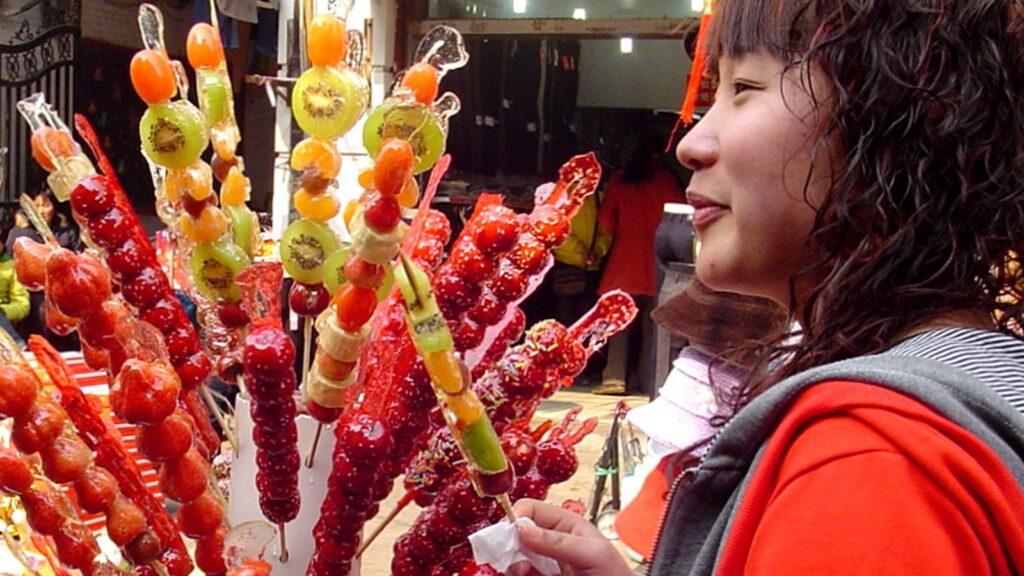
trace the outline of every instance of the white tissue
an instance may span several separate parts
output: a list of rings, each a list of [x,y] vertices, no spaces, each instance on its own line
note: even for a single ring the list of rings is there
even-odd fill
[[[487,564],[502,573],[506,572],[511,565],[524,561],[529,562],[535,570],[545,576],[558,576],[561,572],[555,559],[537,554],[521,546],[518,530],[514,524],[504,521],[485,528],[469,536],[469,540],[472,547],[475,562],[479,564]],[[534,524],[531,519],[523,517],[517,520],[515,524],[524,523]]]

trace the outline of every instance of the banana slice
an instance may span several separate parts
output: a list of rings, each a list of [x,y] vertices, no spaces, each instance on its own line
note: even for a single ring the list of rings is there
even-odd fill
[[[355,362],[359,356],[360,349],[369,338],[371,329],[369,323],[363,325],[357,333],[350,332],[341,328],[338,324],[335,309],[333,306],[323,311],[316,320],[316,328],[319,334],[318,345],[322,351],[338,361],[347,362]]]
[[[365,224],[362,213],[361,208],[353,217],[349,225],[349,229],[352,240],[352,250],[366,261],[380,265],[387,265],[398,253],[401,241],[408,227],[405,223],[401,223],[386,234],[381,234]]]
[[[318,366],[314,365],[308,375],[306,394],[309,398],[321,406],[328,408],[343,408],[346,388],[356,380],[358,374],[355,370],[343,380],[335,380],[325,377],[321,372]]]

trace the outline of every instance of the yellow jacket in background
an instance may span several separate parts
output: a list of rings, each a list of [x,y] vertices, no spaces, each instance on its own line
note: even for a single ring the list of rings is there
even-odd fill
[[[16,278],[13,265],[13,260],[9,254],[5,253],[0,258],[0,309],[12,323],[25,319],[28,315],[30,310],[30,301],[28,291]]]
[[[612,235],[597,223],[598,207],[597,201],[595,196],[599,194],[603,197],[603,191],[598,191],[594,195],[588,196],[576,215],[571,222],[571,233],[565,242],[553,251],[556,261],[572,266],[592,271],[600,269],[601,261],[608,252],[612,243]],[[586,258],[588,250],[596,258],[586,267]],[[595,237],[595,226],[598,230]]]

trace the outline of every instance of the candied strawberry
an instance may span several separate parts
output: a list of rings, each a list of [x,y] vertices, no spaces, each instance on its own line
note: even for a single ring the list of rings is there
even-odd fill
[[[119,492],[119,488],[116,479],[105,469],[95,466],[90,466],[76,480],[74,486],[78,502],[82,509],[89,513],[98,513],[107,509]]]
[[[461,351],[472,350],[481,344],[484,338],[486,329],[467,319],[465,319],[459,326],[453,335],[454,342],[457,349]]]
[[[391,576],[431,576],[433,567],[424,565],[409,557],[400,557],[396,555],[392,560],[391,571]]]
[[[111,297],[111,287],[109,275],[98,260],[78,255],[68,250],[61,248],[54,251],[49,257],[46,264],[47,295],[61,313],[74,318],[81,318],[100,307],[102,303]]]
[[[476,223],[473,233],[473,238],[476,245],[484,254],[493,255],[508,250],[513,244],[519,233],[519,220],[517,216],[511,209],[501,206],[487,207],[485,212]]]
[[[133,278],[122,285],[122,294],[126,301],[139,309],[145,309],[155,304],[171,291],[166,276],[160,268],[154,266],[144,268]]]
[[[504,317],[508,309],[506,303],[499,299],[490,290],[485,288],[477,302],[467,313],[467,318],[480,325],[485,326],[492,326],[498,324]]]
[[[34,377],[22,367],[3,363],[0,367],[0,419],[8,417],[17,417],[23,415],[34,405],[37,394],[37,386]]]
[[[489,512],[490,503],[479,497],[468,477],[462,477],[449,491],[444,503],[453,519],[468,524],[486,518]]]
[[[89,346],[84,340],[81,347],[85,364],[94,371],[101,371],[109,369],[110,364],[110,354],[105,350]]]
[[[263,494],[260,495],[260,507],[265,517],[273,523],[286,523],[291,521],[297,516],[300,506],[300,501],[297,490],[294,494],[284,498],[270,498]]]
[[[385,267],[381,265],[372,263],[365,260],[357,255],[353,255],[349,259],[344,268],[344,273],[349,282],[359,287],[376,290],[382,283],[385,277],[386,273]]]
[[[107,175],[95,174],[78,181],[70,196],[70,203],[74,212],[85,217],[89,217],[100,214],[114,207],[116,196],[114,192],[116,186]]]
[[[178,366],[197,353],[201,354],[201,347],[194,329],[189,325],[185,325],[172,328],[168,331],[163,333],[166,347],[169,355],[169,359],[173,365]],[[206,369],[206,375],[211,368],[208,363]]]
[[[166,462],[160,470],[160,487],[165,496],[171,499],[184,504],[192,501],[199,497],[206,489],[207,474],[209,466],[207,462],[193,446],[181,458]]]
[[[445,510],[433,508],[424,512],[417,522],[422,521],[427,535],[438,544],[450,547],[465,539],[469,534],[467,527],[463,524],[454,520]]]
[[[537,455],[537,451],[536,444],[530,434],[518,429],[509,429],[504,432],[501,437],[501,445],[509,462],[513,467],[516,474],[521,475],[526,474],[532,467]]]
[[[58,437],[50,444],[42,448],[40,452],[44,474],[53,481],[59,483],[66,483],[71,482],[78,478],[90,463],[92,458],[92,452],[82,441],[75,436],[64,435]]]
[[[528,278],[525,273],[509,260],[502,260],[499,265],[498,271],[491,278],[488,283],[488,287],[500,301],[507,303],[513,302],[519,299],[526,293]]]
[[[459,573],[458,576],[500,576],[502,573],[498,571],[488,564],[478,564],[471,560],[464,567]]]
[[[428,213],[423,226],[423,231],[428,235],[434,238],[448,238],[451,234],[451,225],[446,216],[440,212],[431,209]]]
[[[140,233],[136,233],[127,238],[122,244],[109,250],[105,261],[112,274],[118,281],[124,283],[134,278],[147,268],[152,268],[158,265],[155,251],[147,239]]]
[[[450,274],[442,274],[435,280],[434,291],[439,305],[459,314],[470,308],[482,292],[480,285]],[[446,319],[454,319],[458,316],[449,316],[446,310]]]
[[[61,432],[66,420],[66,414],[62,408],[47,398],[39,396],[33,408],[15,419],[11,439],[17,449],[24,454],[34,454],[52,442]]]
[[[237,354],[230,353],[222,356],[218,359],[216,370],[219,378],[228,383],[236,383],[243,370],[241,359]]]
[[[14,258],[14,265],[15,273],[20,283],[24,285],[29,291],[40,291],[44,289],[46,276],[46,260],[54,248],[25,236],[16,239],[11,247]]]
[[[128,214],[125,208],[116,205],[109,210],[88,219],[87,227],[89,235],[94,242],[104,248],[109,250],[117,247],[124,243],[130,236],[134,227],[135,219]]]
[[[426,237],[417,242],[414,246],[411,255],[413,260],[428,269],[436,267],[444,253],[445,245],[444,240],[431,237]]]
[[[139,451],[147,458],[154,461],[166,461],[178,459],[187,453],[193,442],[193,423],[190,417],[180,409],[161,422],[151,426],[140,426],[138,434],[138,443]]]
[[[282,476],[290,476],[298,473],[300,466],[300,458],[297,451],[292,451],[288,453],[280,455],[275,455],[267,453],[263,451],[258,451],[256,455],[256,462],[258,470],[264,470],[271,474]]]
[[[529,226],[530,232],[549,248],[555,248],[564,243],[570,232],[570,222],[560,210],[551,205],[542,205],[535,208],[529,217]]]
[[[61,513],[62,503],[57,493],[46,484],[38,482],[21,494],[21,502],[25,510],[28,522],[32,529],[42,534],[50,535],[54,534],[67,522],[67,518]]]
[[[18,455],[12,449],[0,447],[0,489],[11,493],[18,494],[22,493],[30,487],[34,479],[33,475],[27,466],[23,463]]]
[[[228,329],[239,329],[249,324],[250,320],[249,316],[239,301],[234,303],[223,303],[218,305],[218,317],[221,323]]]
[[[412,530],[401,536],[396,542],[394,548],[395,557],[410,559],[415,558],[417,562],[429,566],[433,566],[442,561],[448,549],[442,549],[432,540],[423,534],[421,526],[417,526]]]
[[[401,208],[396,198],[377,192],[372,192],[364,196],[361,202],[364,207],[363,218],[366,224],[373,230],[379,233],[388,233],[398,225],[401,220]]]
[[[81,339],[88,345],[95,348],[104,350],[110,348],[117,342],[116,334],[118,323],[130,316],[130,311],[119,301],[111,299],[104,302],[100,308],[90,311],[79,324],[78,328]]]
[[[97,543],[91,531],[81,522],[69,522],[55,532],[49,535],[53,538],[58,559],[67,566],[79,569],[86,573],[90,573],[88,569],[93,564],[93,560],[100,551]]]
[[[485,255],[473,242],[467,239],[463,239],[456,243],[452,250],[447,262],[460,276],[469,281],[479,283],[484,282],[496,270],[496,264],[494,259]]]
[[[47,294],[44,304],[44,318],[46,326],[49,330],[60,336],[67,336],[75,331],[78,322],[75,319],[64,314],[56,307]]]
[[[294,373],[286,373],[264,377],[258,376],[251,377],[248,381],[248,387],[251,395],[256,399],[261,401],[270,402],[285,400],[292,401],[291,396],[295,389],[297,384],[297,378]]]
[[[197,541],[194,556],[196,565],[199,569],[207,574],[218,574],[225,573],[227,570],[223,556],[225,529],[221,528],[207,537]]]
[[[175,411],[180,390],[180,384],[176,375],[166,368],[160,365],[135,359],[129,359],[122,368],[111,391],[112,396],[117,395],[120,408],[119,415],[128,422],[135,424],[156,424],[163,421]]]
[[[197,539],[216,532],[224,519],[224,510],[219,500],[208,491],[197,499],[181,507],[177,516],[178,523],[184,535]]]
[[[551,481],[541,475],[535,468],[523,476],[518,477],[510,494],[510,498],[514,501],[524,498],[528,498],[542,500],[546,498]]]
[[[122,496],[117,496],[106,511],[107,522],[106,526],[108,535],[113,542],[119,546],[125,545],[140,535],[146,529],[146,518],[141,509],[136,505]]]
[[[334,462],[331,473],[328,479],[328,484],[332,490],[340,491],[344,488],[351,486],[357,486],[370,484],[374,480],[375,472],[371,467],[358,465],[356,459],[345,451],[343,451],[334,455]]]
[[[541,272],[548,263],[550,259],[548,246],[536,238],[533,234],[528,235],[521,235],[506,257],[528,275],[535,275]]]
[[[306,284],[295,281],[289,291],[289,307],[296,314],[300,316],[315,316],[324,310],[329,304],[331,300],[331,294],[323,284]]]
[[[355,463],[364,462],[378,462],[388,457],[393,447],[390,427],[380,420],[366,413],[356,412],[340,421],[337,436],[347,449]]]
[[[183,360],[174,365],[174,369],[178,376],[183,390],[187,392],[198,388],[207,382],[212,371],[212,364],[206,353],[201,350],[193,353]],[[189,339],[194,341],[194,337]]]
[[[252,328],[245,340],[243,352],[243,363],[248,373],[262,375],[268,375],[292,371],[295,358],[295,346],[289,336],[281,330],[269,324]]]
[[[557,441],[548,440],[538,444],[536,466],[539,473],[551,483],[558,483],[569,480],[578,468],[578,459],[573,448]]]

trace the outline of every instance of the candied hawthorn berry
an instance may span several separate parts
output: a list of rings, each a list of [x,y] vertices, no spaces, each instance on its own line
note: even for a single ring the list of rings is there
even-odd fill
[[[138,430],[138,449],[149,460],[160,462],[175,460],[185,455],[192,445],[194,436],[192,419],[183,411],[179,410],[161,422],[150,426],[141,426]]]
[[[78,255],[66,249],[61,248],[54,251],[49,257],[46,264],[47,288],[47,296],[62,314],[74,318],[81,318],[98,308],[111,297],[111,287],[109,275],[100,262],[94,258]]]
[[[120,408],[120,416],[130,423],[139,424],[157,424],[175,412],[178,397],[181,387],[177,375],[160,365],[130,358],[124,365],[119,373],[112,393],[117,395]]]
[[[135,90],[142,100],[151,105],[163,103],[171,99],[177,90],[175,76],[169,58],[164,52],[150,49],[138,51],[131,60],[130,69],[130,78]]]
[[[197,499],[181,507],[177,515],[177,520],[183,534],[191,538],[197,539],[215,532],[221,525],[224,515],[224,510],[219,500],[208,490]]]
[[[59,483],[69,483],[79,477],[92,460],[92,452],[77,436],[64,435],[58,437],[50,444],[41,448],[40,453],[44,474],[53,481]]]
[[[332,424],[339,418],[342,412],[342,408],[333,408],[325,407],[312,400],[307,400],[305,404],[305,409],[308,414],[319,422],[326,424]]]
[[[431,576],[434,567],[424,565],[409,557],[397,557],[392,558],[391,571],[392,576]]]
[[[90,311],[78,325],[79,334],[84,343],[95,348],[106,350],[117,343],[116,333],[119,322],[131,314],[121,302],[112,299],[105,302],[100,308]]]
[[[299,282],[294,282],[289,292],[289,307],[296,314],[302,316],[315,316],[324,310],[329,304],[331,300],[331,294],[323,284],[306,284]]]
[[[0,418],[23,416],[34,404],[37,394],[37,387],[36,382],[32,374],[22,367],[4,363],[0,367]]]
[[[7,448],[0,447],[0,489],[15,494],[20,494],[29,488],[34,480],[34,476],[29,469],[21,460],[17,453]]]
[[[412,178],[415,161],[414,154],[411,144],[406,140],[399,138],[389,138],[382,145],[375,160],[373,172],[375,186],[379,192],[387,196],[395,197],[401,192],[407,181]]]
[[[34,454],[52,442],[61,433],[66,419],[66,415],[63,409],[51,400],[43,396],[39,396],[33,408],[20,416],[15,418],[11,438],[15,447],[24,454]]]
[[[120,206],[116,205],[107,211],[88,219],[87,228],[91,239],[103,248],[110,250],[118,247],[126,241],[132,233],[134,228],[134,219]]]
[[[209,206],[217,207],[217,197],[212,194],[202,199],[195,199],[189,194],[183,194],[181,204],[186,213],[194,219],[200,218],[204,210]]]
[[[126,301],[140,309],[148,308],[162,299],[170,290],[167,279],[162,270],[156,267],[146,267],[137,276],[122,285],[122,294]]]
[[[547,246],[552,249],[564,243],[570,232],[570,222],[556,207],[548,205],[543,205],[535,208],[529,218],[529,228],[531,233]]]
[[[223,183],[227,181],[231,169],[239,164],[239,158],[236,156],[226,159],[222,158],[218,154],[214,154],[212,158],[211,165],[212,172],[217,181]],[[222,189],[222,197],[223,195],[223,187]]]
[[[110,368],[110,354],[105,350],[93,347],[83,341],[81,346],[83,355],[83,360],[88,367],[96,371],[102,371]]]
[[[448,497],[444,502],[453,518],[465,524],[476,522],[488,516],[490,506],[489,502],[479,497],[468,477],[462,477],[450,490]]]
[[[208,356],[201,350],[191,354],[186,358],[174,365],[174,369],[177,374],[181,384],[181,388],[186,392],[194,390],[198,388],[206,383],[213,369],[212,363]]]
[[[511,250],[508,255],[508,259],[528,275],[534,275],[540,273],[549,260],[549,250],[547,246],[533,235],[521,235]]]
[[[502,301],[497,298],[489,289],[485,289],[476,304],[467,314],[467,318],[480,325],[487,326],[492,326],[498,324],[504,317],[509,307]]]
[[[236,329],[241,328],[249,324],[250,318],[247,312],[246,312],[239,301],[235,303],[223,303],[218,306],[218,317],[221,323],[228,329]]]
[[[488,282],[488,287],[500,301],[507,303],[513,302],[519,299],[526,293],[528,278],[525,273],[508,260],[502,260],[497,271]]]
[[[54,533],[50,534],[54,541],[57,557],[61,563],[88,573],[88,568],[93,564],[93,560],[100,551],[97,543],[92,533],[83,523],[75,521],[67,523]]]
[[[465,351],[474,349],[482,343],[485,335],[486,328],[479,325],[466,318],[459,326],[453,335],[456,348],[461,351]]]
[[[177,366],[196,353],[200,351],[200,345],[197,339],[197,336],[190,325],[186,325],[171,328],[169,331],[163,333],[165,342],[171,363]]]
[[[349,282],[359,287],[376,290],[383,282],[386,275],[386,271],[384,266],[369,262],[357,255],[353,255],[349,259],[344,268],[344,273]]]
[[[349,450],[355,462],[376,462],[381,461],[388,457],[392,448],[392,439],[389,427],[383,422],[367,414],[357,412],[342,420],[340,424],[341,432],[338,436]]]
[[[164,495],[171,499],[184,504],[192,501],[199,497],[206,489],[207,474],[209,465],[194,447],[188,450],[181,458],[165,462],[159,473],[160,479],[159,485]]]
[[[15,273],[20,283],[24,285],[29,291],[38,291],[43,290],[45,283],[46,260],[53,250],[50,246],[37,242],[25,235],[16,239],[13,244],[14,267]]]
[[[248,372],[255,374],[274,374],[293,370],[293,365],[295,358],[295,346],[289,336],[281,330],[271,325],[262,325],[252,329],[246,337],[243,352],[243,362]]]
[[[514,501],[525,498],[544,500],[551,482],[539,474],[537,470],[533,469],[523,476],[517,478],[509,497]]]
[[[573,448],[557,441],[543,441],[537,448],[537,471],[551,483],[559,483],[568,480],[575,472],[578,466],[578,460]]]
[[[426,515],[423,519],[426,533],[429,537],[439,544],[445,546],[453,546],[464,540],[469,534],[467,527],[463,524],[454,520],[445,510],[434,508],[424,513]]]
[[[74,212],[87,218],[101,214],[113,208],[116,202],[115,183],[108,175],[97,174],[86,177],[80,180],[72,191],[70,197],[71,206]]]
[[[75,481],[74,487],[78,502],[82,509],[89,513],[99,513],[107,509],[119,492],[119,488],[116,479],[105,469],[95,466],[91,466],[84,471]]]
[[[189,32],[186,44],[186,55],[191,66],[195,69],[214,69],[220,66],[224,61],[224,53],[219,32],[209,24],[201,22],[194,25]]]
[[[144,565],[156,559],[161,549],[161,543],[153,533],[146,531],[139,535],[126,546],[125,549],[129,559],[134,565]],[[136,568],[138,574],[138,568]]]
[[[197,541],[194,556],[197,567],[203,572],[207,574],[221,574],[227,571],[223,555],[224,547],[224,540],[226,531],[224,528],[220,528],[212,534]]]
[[[49,535],[55,534],[68,520],[61,512],[62,504],[58,495],[53,489],[41,482],[37,482],[21,494],[21,502],[25,510],[28,522],[32,529],[42,534]]]
[[[512,247],[519,232],[519,221],[517,216],[511,209],[501,206],[488,207],[475,224],[473,239],[479,249],[486,254],[491,255],[505,251]]]
[[[434,290],[438,302],[442,307],[459,313],[452,316],[445,314],[446,319],[453,319],[472,306],[481,293],[481,286],[453,275],[443,274],[435,281]]]
[[[183,311],[179,302],[171,295],[167,294],[164,298],[144,310],[140,310],[140,319],[149,323],[155,327],[162,333],[165,334],[180,326],[187,326],[189,322]]]
[[[458,242],[452,250],[448,262],[460,276],[471,282],[482,283],[493,274],[496,268],[496,263],[492,258],[485,256],[481,250],[471,241],[467,239]]]
[[[427,62],[419,62],[410,67],[405,73],[402,78],[402,85],[408,88],[412,91],[416,101],[428,106],[432,104],[437,96],[439,88],[439,77],[438,70],[433,66]]]

